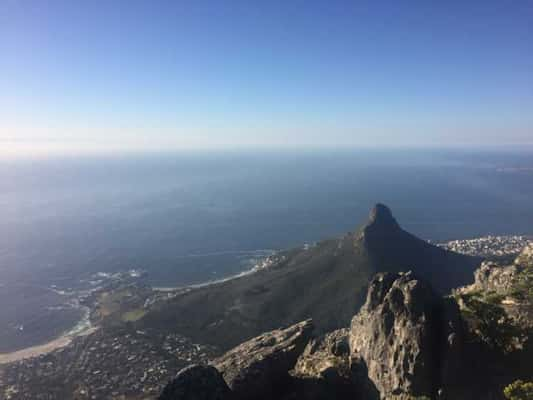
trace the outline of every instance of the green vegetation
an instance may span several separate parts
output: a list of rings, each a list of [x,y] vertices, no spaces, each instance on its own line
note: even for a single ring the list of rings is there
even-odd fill
[[[528,265],[515,277],[513,284],[513,288],[510,295],[521,301],[533,303],[533,265]]]
[[[119,324],[125,322],[134,322],[140,320],[146,313],[146,309],[143,307],[147,294],[142,288],[128,286],[101,293],[98,298],[98,304],[97,311],[100,318],[108,324]]]
[[[458,296],[460,301],[463,315],[473,330],[479,338],[490,346],[503,352],[511,352],[515,347],[516,343],[520,342],[524,337],[525,333],[508,315],[500,304],[502,297],[493,293],[483,296],[479,291],[466,294],[462,294]]]
[[[138,309],[131,310],[126,312],[122,315],[122,320],[125,322],[132,322],[140,320],[146,313],[146,310],[142,308],[138,308]]]
[[[99,305],[98,310],[102,317],[106,317],[111,315],[120,311],[121,306],[128,297],[131,296],[131,291],[128,289],[122,289],[124,290],[119,290],[107,292],[102,293],[99,297],[98,301]]]
[[[520,380],[518,380],[504,388],[504,395],[506,399],[511,400],[533,400],[533,382],[527,382]]]

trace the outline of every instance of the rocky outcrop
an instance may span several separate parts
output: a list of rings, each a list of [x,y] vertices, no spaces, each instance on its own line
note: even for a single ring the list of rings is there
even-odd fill
[[[214,367],[210,366],[192,365],[180,371],[173,380],[165,387],[158,400],[229,400],[233,398],[229,388],[219,372]]]
[[[492,262],[483,262],[478,270],[476,270],[474,274],[474,283],[464,288],[457,290],[457,292],[474,292],[472,291],[492,292],[503,295],[508,294],[512,289],[517,276],[523,268],[517,264],[506,266],[501,266]]]
[[[494,262],[488,261],[483,262],[479,268],[474,273],[474,283],[470,285],[455,290],[456,293],[470,293],[474,292],[495,293],[505,296],[511,294],[521,274],[525,269],[533,267],[533,242],[521,251],[512,264],[508,265],[501,265]]]
[[[528,244],[510,265],[500,265],[493,262],[483,262],[479,269],[475,271],[473,284],[454,290],[462,309],[468,309],[463,296],[474,296],[480,301],[486,302],[503,307],[507,315],[513,319],[515,323],[523,327],[533,328],[533,304],[532,300],[533,264],[533,244]]]
[[[285,391],[291,380],[289,372],[295,365],[297,360],[312,337],[313,325],[311,319],[284,329],[265,333],[238,346],[217,359],[212,363],[221,373],[234,395],[238,399],[272,399],[276,398]]]
[[[343,399],[409,399],[420,396],[443,399],[455,399],[466,398],[459,395],[462,383],[460,378],[461,362],[460,355],[464,338],[459,310],[453,299],[440,297],[425,283],[410,273],[380,273],[371,281],[364,306],[354,318],[350,328],[336,330],[318,337],[312,338],[313,325],[310,319],[287,328],[265,333],[236,347],[212,362],[227,384],[234,399],[296,399],[319,400],[332,398]]]
[[[317,378],[319,379],[339,377],[349,377],[350,358],[349,337],[349,329],[341,329],[311,340],[299,358],[293,372],[294,376]]]
[[[429,286],[409,273],[383,273],[376,276],[370,283],[366,301],[362,309],[353,319],[350,330],[351,358],[360,357],[366,365],[369,379],[374,383],[382,399],[409,399],[413,396],[446,397],[446,391],[452,391],[457,382],[454,365],[458,363],[462,336],[461,321],[457,305],[451,300],[444,300],[435,294]]]
[[[345,328],[332,332],[311,340],[300,357],[294,369],[291,373],[294,378],[294,382],[290,398],[312,400],[333,399],[359,399],[374,400],[379,399],[379,394],[375,386],[368,378],[368,373],[365,362],[359,357],[351,357],[349,343],[349,329]]]
[[[528,246],[526,246],[515,260],[515,264],[524,267],[533,267],[533,242],[530,242]]]

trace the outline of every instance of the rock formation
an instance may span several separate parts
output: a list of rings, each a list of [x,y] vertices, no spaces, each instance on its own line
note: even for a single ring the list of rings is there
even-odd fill
[[[318,337],[311,337],[312,322],[305,321],[284,329],[263,334],[238,346],[212,362],[229,386],[233,398],[241,400],[247,399],[322,400],[333,398],[340,399],[394,399],[406,400],[418,396],[443,399],[459,399],[460,385],[460,358],[461,346],[464,340],[459,310],[453,300],[441,298],[425,283],[410,273],[385,273],[376,275],[369,287],[366,302],[360,312],[354,317],[350,328],[340,329]],[[189,400],[193,397],[179,396],[167,400]],[[218,390],[219,384],[210,386]],[[179,373],[179,378],[186,375]]]
[[[530,244],[524,248],[515,261],[515,264],[519,265],[523,267],[533,267],[533,242],[530,242]]]
[[[291,373],[294,379],[291,393],[288,398],[313,400],[340,399],[358,399],[375,400],[379,399],[379,394],[375,386],[368,378],[368,372],[365,362],[359,357],[351,355],[349,344],[349,329],[345,328],[334,331],[311,340],[300,357],[294,369]]]
[[[233,398],[231,391],[219,372],[214,367],[208,366],[192,365],[180,371],[176,376],[174,380],[167,385],[161,394],[158,400],[175,400],[179,399],[188,400],[229,400]]]
[[[395,398],[408,399],[414,396],[422,396],[435,397],[439,392],[442,397],[446,385],[453,385],[455,380],[452,364],[458,361],[462,332],[458,307],[438,296],[427,284],[414,277],[412,273],[384,273],[376,276],[370,284],[365,305],[352,321],[350,332],[350,344],[352,357],[358,356],[362,358],[367,366],[369,379],[374,383],[383,399]]]
[[[327,379],[336,376],[345,378],[349,378],[350,374],[349,369],[350,362],[349,333],[349,329],[344,328],[311,340],[299,358],[293,372],[294,376],[308,377],[320,379]]]
[[[244,343],[231,350],[212,363],[221,373],[234,395],[238,399],[276,399],[289,383],[290,379],[289,371],[293,368],[308,342],[312,338],[313,325],[310,319],[285,329],[272,331],[259,336]]]
[[[520,266],[515,264],[507,266],[502,266],[490,261],[484,261],[474,274],[474,283],[464,288],[458,289],[457,292],[464,292],[481,291],[492,292],[504,295],[508,293],[512,290],[513,285],[518,273],[523,269]]]
[[[482,300],[495,303],[504,308],[506,312],[514,321],[523,326],[527,326],[533,328],[533,244],[528,244],[510,265],[500,265],[494,262],[483,262],[480,267],[474,274],[474,283],[470,285],[456,289],[454,293],[459,295],[460,305],[464,306],[461,295],[476,295]]]

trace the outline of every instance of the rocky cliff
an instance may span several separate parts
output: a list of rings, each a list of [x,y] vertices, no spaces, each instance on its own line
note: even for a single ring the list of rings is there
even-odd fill
[[[350,332],[350,346],[352,354],[360,357],[367,365],[369,379],[374,383],[382,398],[410,399],[414,396],[438,397],[443,398],[452,388],[458,378],[454,374],[455,368],[459,365],[461,346],[464,338],[459,309],[452,299],[445,299],[435,294],[431,287],[409,272],[396,274],[389,273],[377,275],[370,284],[365,305],[352,321]]]
[[[365,303],[359,312],[354,316],[350,327],[315,336],[311,335],[312,321],[306,321],[285,329],[266,333],[240,345],[213,362],[211,367],[195,367],[204,373],[191,376],[190,370],[182,371],[163,393],[160,400],[220,399],[220,392],[224,394],[224,399],[359,399],[375,400],[384,399],[410,400],[415,399],[472,399],[473,393],[480,393],[484,399],[499,399],[500,387],[487,384],[485,392],[478,388],[477,372],[470,370],[475,352],[471,348],[458,305],[453,298],[440,296],[424,281],[409,272],[405,273],[383,273],[376,275],[369,285]],[[200,398],[180,389],[187,375],[192,380],[197,379],[202,385],[192,382],[187,387],[213,388],[211,397],[202,388]],[[213,373],[213,365],[220,374]]]

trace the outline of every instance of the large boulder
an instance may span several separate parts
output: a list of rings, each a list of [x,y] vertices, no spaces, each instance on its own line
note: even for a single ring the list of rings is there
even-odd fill
[[[180,371],[172,381],[166,386],[157,400],[229,400],[233,398],[230,390],[220,373],[213,366],[193,365]]]
[[[273,399],[286,391],[287,386],[291,384],[291,377],[289,372],[295,365],[299,357],[312,337],[313,325],[310,319],[287,328],[265,333],[242,344],[229,351],[221,357],[213,361],[213,365],[220,371],[236,398],[241,399]]]
[[[463,341],[461,320],[458,308],[452,299],[443,299],[434,292],[429,285],[414,277],[412,273],[383,273],[377,275],[370,283],[365,304],[358,314],[353,318],[350,330],[351,359],[359,357],[368,370],[368,377],[378,390],[382,399],[408,399],[418,396],[449,398],[457,382],[455,366],[459,364],[460,346]]]

